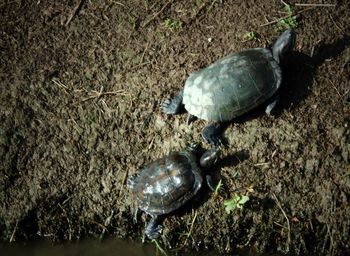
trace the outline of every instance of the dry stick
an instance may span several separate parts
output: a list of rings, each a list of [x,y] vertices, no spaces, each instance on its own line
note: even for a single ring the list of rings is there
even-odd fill
[[[114,210],[112,209],[111,213],[106,219],[104,223],[104,227],[105,227],[102,232],[100,236],[100,240],[102,239],[106,231],[108,226],[110,225],[111,221],[112,218],[114,214]]]
[[[285,19],[291,17],[290,13],[289,15],[286,15],[278,19],[268,22],[264,24],[260,25],[260,27],[271,25],[279,22],[280,21]],[[311,8],[307,8],[296,13],[297,14],[292,17],[294,17],[298,16],[297,15],[310,10],[315,8],[313,7],[309,7]]]
[[[268,165],[271,163],[269,162],[260,162],[262,163],[257,163],[253,165],[255,166],[259,166]]]
[[[187,244],[188,238],[190,237],[193,229],[194,223],[197,217],[197,211],[196,209],[195,214],[192,220],[190,229],[185,240],[184,245],[185,247]]]
[[[171,0],[165,4],[157,13],[153,14],[151,18],[143,24],[140,26],[144,27],[146,26],[159,15],[163,12],[166,7],[173,1]]]
[[[69,238],[68,238],[70,242],[72,239],[72,227],[70,219],[69,219],[66,211],[62,206],[60,203],[58,205],[61,209],[65,215],[68,223],[69,229]]]
[[[207,3],[207,1],[204,1],[199,7],[195,13],[196,14],[192,15],[191,19],[195,18],[201,11],[206,5]]]
[[[146,46],[142,54],[141,58],[139,62],[139,65],[141,65],[143,61],[144,57],[145,54],[149,47],[150,43],[150,41],[148,41]]]
[[[212,8],[214,4],[215,4],[217,0],[214,0],[209,7],[207,11],[208,14],[209,12]]]
[[[124,175],[122,180],[120,189],[118,195],[119,197],[123,191],[125,182],[126,182],[127,177],[129,172],[127,171],[129,170],[127,170]]]
[[[330,248],[331,254],[329,255],[333,255],[333,251],[334,245],[333,237],[330,230],[328,223],[326,223],[327,231],[328,234],[330,239]]]
[[[285,1],[281,0],[282,4],[283,4],[288,7],[289,7],[289,3],[288,5]]]
[[[117,1],[111,1],[114,3],[121,6],[125,7],[126,6],[122,3]]]
[[[339,91],[332,81],[328,78],[327,79],[332,85],[335,90],[340,97],[342,97],[341,93]]]
[[[98,226],[103,230],[107,229],[108,228],[104,225],[94,220],[90,220],[88,221]]]
[[[17,229],[18,223],[18,221],[17,221],[13,231],[12,233],[9,241],[10,243],[14,241],[14,237]]]
[[[343,35],[345,34],[344,29],[341,28],[334,20],[331,14],[329,14],[330,19],[331,19],[334,24]]]
[[[112,95],[126,95],[128,94],[124,92],[126,91],[122,89],[117,91],[103,92],[102,91],[103,87],[101,87],[101,90],[99,92],[94,90],[92,90],[89,92],[95,94],[93,95],[88,97],[82,100],[82,102],[84,102],[91,99],[98,98],[103,97],[101,96]]]
[[[65,25],[66,26],[68,26],[71,21],[75,15],[77,15],[78,12],[81,8],[85,0],[80,0],[79,2],[74,9],[74,10],[69,17]]]
[[[334,7],[337,5],[335,4],[324,4],[312,3],[306,4],[308,3],[297,3],[293,5],[297,6],[301,6],[305,7],[306,6],[321,7]]]
[[[287,222],[288,233],[287,242],[288,247],[289,249],[289,245],[291,241],[290,228],[290,223],[288,218],[279,201],[276,195],[274,194],[276,193],[272,193],[273,196],[275,200],[278,207],[279,207],[283,214]]]
[[[68,94],[72,94],[69,92],[69,88],[64,84],[60,81],[56,79],[52,79],[52,82],[56,85],[61,89],[63,89],[64,93]]]

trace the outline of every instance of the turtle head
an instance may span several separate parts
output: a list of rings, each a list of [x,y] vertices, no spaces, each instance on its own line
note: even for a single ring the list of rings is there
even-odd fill
[[[205,152],[203,154],[200,159],[200,166],[204,168],[208,168],[215,164],[215,163],[218,159],[220,150],[219,148],[214,148],[209,150],[208,150]]]
[[[293,29],[289,29],[285,31],[284,31],[281,36],[277,39],[272,48],[272,51],[274,59],[279,63],[283,60],[284,56],[286,56],[294,47],[296,39],[296,34]]]

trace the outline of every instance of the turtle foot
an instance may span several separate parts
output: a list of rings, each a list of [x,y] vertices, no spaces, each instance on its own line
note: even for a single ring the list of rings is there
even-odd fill
[[[203,139],[208,143],[215,146],[219,146],[224,143],[222,143],[221,132],[222,134],[222,125],[220,124],[215,123],[207,126],[203,129],[202,134]]]
[[[161,105],[161,107],[163,112],[169,115],[173,115],[179,113],[180,111],[181,104],[177,103],[176,100],[175,100],[165,99]]]
[[[150,239],[158,239],[162,232],[163,226],[161,225],[162,219],[160,216],[154,215],[148,224],[145,231],[145,235]]]
[[[161,225],[157,225],[157,226],[150,228],[146,228],[145,235],[146,233],[146,235],[150,240],[157,239],[159,238],[162,232],[163,226]]]
[[[172,99],[167,99],[162,102],[161,107],[163,112],[169,115],[172,115],[177,114],[181,111],[183,95],[183,90],[181,90],[177,96]]]

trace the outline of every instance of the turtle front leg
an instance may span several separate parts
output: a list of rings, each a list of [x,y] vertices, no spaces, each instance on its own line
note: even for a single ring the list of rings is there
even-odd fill
[[[208,143],[213,145],[218,146],[221,144],[222,144],[222,138],[221,140],[222,133],[225,127],[226,127],[224,123],[220,123],[216,122],[208,125],[203,129],[202,134],[203,139]]]
[[[273,114],[276,110],[276,106],[278,105],[280,98],[278,93],[277,93],[274,95],[268,100],[267,105],[265,111],[266,114],[270,116],[273,115]]]
[[[169,115],[171,115],[178,114],[180,111],[182,106],[183,94],[183,89],[181,89],[181,90],[177,96],[176,96],[172,99],[167,99],[162,102],[161,107],[163,112]]]
[[[162,232],[163,226],[161,225],[162,219],[161,217],[156,215],[152,215],[152,218],[148,224],[146,228],[145,233],[148,238],[152,240],[152,239],[156,239],[160,236]]]

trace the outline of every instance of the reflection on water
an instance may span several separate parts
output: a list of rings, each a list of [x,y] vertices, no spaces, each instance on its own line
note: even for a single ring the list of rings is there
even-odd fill
[[[85,255],[83,256],[113,255],[117,256],[121,255],[140,256],[152,256],[156,255],[156,250],[154,244],[143,244],[117,239],[109,239],[102,242],[95,240],[91,240],[68,243],[60,244],[53,244],[49,242],[41,241],[24,244],[13,243],[11,244],[0,244],[0,251],[2,256],[37,256],[46,255],[55,256],[59,255],[72,256]]]
[[[148,256],[163,255],[160,251],[157,252],[155,244],[144,244],[118,239],[108,239],[101,242],[97,240],[89,240],[69,243],[57,244],[53,244],[49,242],[42,241],[32,242],[24,244],[22,243],[0,244],[0,252],[1,256],[39,256],[46,255],[55,256],[59,255],[72,256],[103,256],[107,255],[122,256],[126,255],[129,256]],[[207,256],[211,256],[218,255],[218,253],[212,252],[204,252],[200,253],[186,253],[186,255]],[[183,254],[181,252],[177,255]],[[170,252],[168,255],[172,255]]]
[[[68,256],[123,256],[150,256],[163,255],[160,251],[156,249],[156,245],[153,243],[138,243],[133,241],[117,239],[118,238],[111,238],[101,241],[97,240],[88,240],[68,243],[54,244],[42,240],[34,242],[24,243],[10,243],[4,244],[0,243],[0,256],[44,256],[48,255],[53,256],[63,255]],[[196,256],[217,256],[224,255],[214,251],[189,252],[177,251],[167,252],[167,256],[177,255]],[[232,254],[225,254],[225,256],[279,256],[283,254],[257,254],[248,249],[246,249]]]

